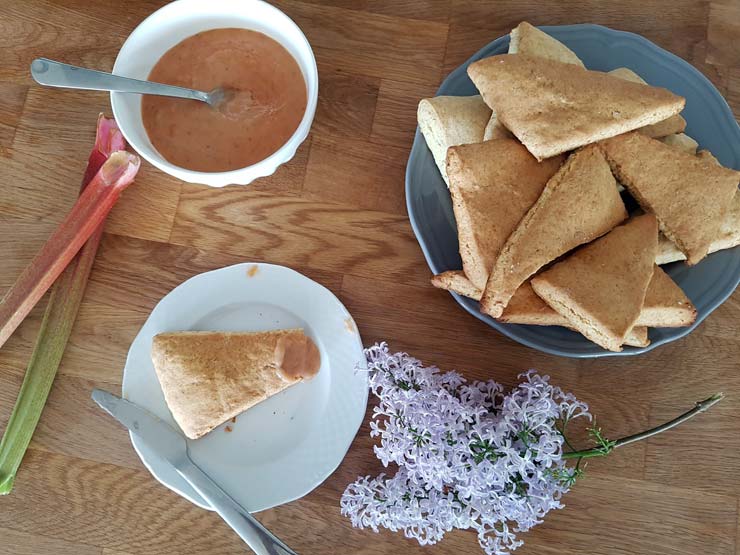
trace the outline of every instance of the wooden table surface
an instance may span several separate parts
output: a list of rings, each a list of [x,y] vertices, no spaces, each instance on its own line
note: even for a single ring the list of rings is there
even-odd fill
[[[0,553],[36,555],[243,554],[246,547],[215,515],[197,508],[156,482],[137,458],[125,431],[90,403],[93,386],[119,391],[128,346],[158,300],[181,281],[201,272],[244,261],[263,261],[291,266],[330,288],[352,312],[367,346],[380,339],[446,369],[457,368],[469,378],[494,378],[511,386],[520,371],[536,367],[589,403],[603,428],[614,438],[658,424],[719,389],[729,394],[725,402],[679,429],[589,463],[586,476],[565,499],[566,506],[526,536],[521,555],[579,552],[597,554],[737,553],[740,488],[740,294],[735,294],[690,336],[640,357],[577,361],[545,355],[512,342],[464,312],[447,293],[431,288],[428,270],[407,219],[404,198],[404,169],[415,126],[417,100],[433,94],[443,77],[481,47],[525,19],[534,24],[598,23],[641,34],[692,63],[709,77],[740,115],[740,3],[736,0],[523,1],[435,0],[280,0],[277,4],[301,26],[315,50],[322,85],[312,134],[289,164],[249,187],[210,188],[184,184],[143,163],[138,179],[112,212],[80,313],[50,398],[11,495],[0,499]],[[97,112],[110,110],[106,94],[45,89],[31,84],[28,63],[38,55],[109,71],[124,39],[163,0],[2,0],[0,10],[0,294],[11,284],[73,202],[93,139]],[[396,534],[353,530],[338,508],[341,492],[358,475],[379,471],[365,423],[342,466],[318,489],[299,501],[259,514],[261,520],[301,554],[438,554],[479,553],[474,533],[456,531],[435,548],[424,549]],[[0,352],[0,429],[4,429],[25,369],[43,310],[38,307]]]

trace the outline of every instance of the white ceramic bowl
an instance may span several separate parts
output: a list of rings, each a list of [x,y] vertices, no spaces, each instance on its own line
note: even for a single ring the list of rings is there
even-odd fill
[[[118,54],[113,69],[113,74],[146,80],[153,67],[165,52],[183,40],[202,31],[220,28],[244,28],[262,32],[282,44],[296,60],[303,73],[307,88],[307,107],[300,125],[288,141],[268,158],[246,168],[225,172],[200,172],[185,169],[170,163],[154,148],[144,128],[141,113],[141,95],[111,92],[111,103],[114,116],[126,140],[142,157],[161,170],[184,181],[218,187],[233,184],[248,184],[258,178],[270,175],[281,165],[293,157],[298,147],[308,135],[316,108],[318,92],[318,73],[312,49],[299,27],[283,12],[261,0],[178,0],[163,7],[148,17],[131,33]]]

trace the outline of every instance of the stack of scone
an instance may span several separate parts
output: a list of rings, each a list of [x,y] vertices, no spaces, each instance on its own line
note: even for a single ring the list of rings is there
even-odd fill
[[[620,351],[623,345],[648,346],[648,327],[686,327],[694,322],[697,312],[685,294],[658,265],[683,259],[693,266],[709,253],[740,245],[740,195],[736,195],[740,172],[722,167],[708,151],[697,152],[698,143],[683,133],[686,123],[680,114],[686,100],[662,88],[649,86],[632,71],[623,67],[608,73],[589,70],[565,45],[525,22],[511,32],[509,54],[493,56],[471,64],[467,72],[481,94],[473,97],[437,97],[419,102],[418,123],[450,192],[457,225],[462,268],[432,277],[433,285],[479,300],[481,311],[505,323],[568,326],[607,350]],[[619,192],[624,188],[642,208],[630,216]]]

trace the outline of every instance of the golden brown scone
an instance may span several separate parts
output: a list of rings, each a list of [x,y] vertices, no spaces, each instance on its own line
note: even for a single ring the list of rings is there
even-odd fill
[[[529,282],[525,282],[517,291],[504,311],[498,321],[515,324],[570,327],[569,322],[537,296]],[[474,287],[462,271],[447,271],[432,277],[432,283],[435,287],[453,292],[479,301],[482,291]],[[649,345],[647,328],[635,325],[625,338],[625,345],[643,347]]]
[[[656,265],[652,278],[649,284],[644,303],[636,324],[637,326],[658,327],[682,327],[691,325],[696,319],[697,314],[696,309],[682,290],[660,267]]]
[[[643,326],[634,326],[627,334],[625,338],[624,345],[639,347],[646,347],[650,345],[650,341],[648,337],[648,328]]]
[[[711,242],[708,249],[708,254],[735,247],[740,245],[740,194],[736,193],[731,204],[730,209],[722,221],[718,235]],[[656,263],[660,265],[667,264],[672,262],[686,259],[686,257],[671,240],[661,234],[659,241],[658,252],[656,259]]]
[[[686,121],[680,114],[676,114],[662,121],[649,125],[638,128],[636,131],[652,138],[661,138],[677,134],[682,134],[686,127]]]
[[[656,138],[668,136],[673,134],[682,133],[686,127],[686,121],[680,114],[676,114],[662,121],[637,129],[637,131],[651,137]],[[622,67],[608,72],[612,76],[633,82],[648,85],[640,76],[630,69]]]
[[[460,253],[465,274],[477,288],[484,288],[495,257],[506,240],[524,215],[538,198],[548,180],[557,170],[562,162],[562,158],[558,157],[538,163],[519,142],[509,139],[499,139],[480,143],[452,147],[448,150],[447,167],[454,212],[457,224]]]
[[[595,145],[590,145],[571,155],[554,176],[549,180],[537,202],[533,205],[507,240],[495,260],[481,300],[481,311],[494,317],[499,317],[514,294],[526,280],[547,264],[580,245],[587,243],[601,236],[626,219],[628,215],[617,189],[617,184],[603,155]]]
[[[686,260],[686,255],[678,249],[678,247],[669,239],[661,233],[659,237],[658,249],[656,257],[656,264],[662,265],[678,261]],[[708,254],[712,252],[710,244],[710,249],[708,249]]]
[[[661,138],[661,142],[684,151],[692,155],[697,155],[698,142],[693,139],[684,133],[679,133],[666,136]]]
[[[608,74],[621,79],[637,83],[643,84],[647,84],[637,73],[630,69],[625,67],[621,67],[607,72]]]
[[[696,320],[696,309],[680,288],[663,270],[656,266],[648,286],[643,307],[634,328],[641,327],[681,327],[690,325]],[[498,320],[503,322],[520,324],[569,326],[568,320],[556,312],[537,295],[528,280],[519,288]],[[471,290],[469,297],[474,298],[475,291]]]
[[[526,22],[522,22],[510,32],[510,43],[508,53],[520,53],[566,63],[571,63],[585,67],[579,58],[566,46],[554,38]],[[512,134],[499,122],[495,112],[493,110],[484,134],[484,140],[489,140],[497,138],[513,138]]]
[[[502,322],[517,324],[548,326],[561,326],[577,331],[568,320],[549,306],[536,294],[529,281],[519,288],[498,320]],[[637,347],[644,347],[649,345],[648,332],[647,328],[642,326],[634,326],[625,337],[624,344]]]
[[[431,280],[432,285],[437,288],[453,292],[463,296],[471,298],[475,300],[480,300],[482,293],[481,289],[477,288],[467,277],[463,271],[447,271],[433,276]]]
[[[704,160],[709,161],[717,165],[721,165],[717,158],[708,150],[704,149],[697,152],[696,155],[699,158]]]
[[[446,170],[446,156],[448,147],[457,145],[482,142],[485,128],[491,115],[491,111],[482,100],[479,95],[465,97],[441,96],[421,100],[418,106],[417,117],[419,127],[424,137],[444,180],[449,185]]]
[[[583,63],[574,52],[559,41],[538,28],[533,26],[527,22],[523,21],[515,28],[510,33],[510,42],[508,51],[509,55],[518,53],[542,58],[563,63],[567,63],[574,64],[580,67],[585,67]]]
[[[552,325],[567,326],[568,322],[536,295],[528,281],[521,285],[498,320],[507,323],[537,325],[547,326]],[[432,283],[435,287],[453,292],[479,301],[483,292],[471,283],[462,271],[447,271],[432,277]]]
[[[719,235],[709,244],[708,254],[727,249],[740,245],[740,194],[736,193],[731,204],[730,208],[721,225]],[[658,254],[656,258],[656,263],[660,265],[667,264],[676,261],[686,260],[685,254],[680,251],[676,245],[662,234],[659,235]],[[720,165],[719,161],[707,150],[702,150],[697,153],[698,158]]]
[[[542,160],[585,145],[663,120],[681,111],[686,100],[665,89],[634,83],[600,72],[587,70],[573,64],[567,64],[521,54],[496,55],[476,62],[468,66],[468,73],[480,92],[485,102],[495,110],[499,121],[517,137],[537,159]]]
[[[568,326],[568,321],[543,301],[534,291],[528,280],[517,290],[501,316],[497,320],[505,323],[550,326]],[[432,283],[435,287],[453,292],[479,301],[483,292],[470,282],[462,271],[447,271],[432,277]]]
[[[568,321],[555,311],[540,298],[535,292],[529,280],[521,285],[512,297],[508,305],[497,319],[502,322],[517,324],[538,325],[548,326],[552,325],[563,326],[568,326]]]
[[[535,292],[549,305],[567,319],[571,325],[590,340],[609,350],[620,351],[627,335],[638,319],[653,272],[657,247],[658,227],[655,217],[650,213],[632,219],[592,243],[586,245],[531,280]]]
[[[498,120],[495,111],[492,110],[490,118],[484,131],[484,140],[486,141],[494,139],[504,138],[513,139],[514,137]]]
[[[154,337],[152,345],[152,360],[168,406],[174,418],[188,438],[197,439],[217,426],[273,395],[300,381],[300,379],[285,379],[278,369],[276,358],[276,348],[280,338],[293,338],[301,341],[305,336],[301,329],[288,329],[264,332],[246,333],[222,332],[177,332],[160,334]]]
[[[529,281],[521,285],[498,320],[507,323],[550,326],[548,325],[568,326],[568,321],[551,308],[534,292]],[[462,271],[447,271],[432,277],[432,283],[435,287],[453,292],[479,301],[483,292],[471,283]]]
[[[570,63],[585,67],[577,55],[559,41],[530,24],[526,22],[522,22],[510,32],[510,43],[508,53],[520,53],[566,63]],[[495,111],[492,111],[491,117],[484,133],[484,139],[488,140],[496,138],[513,138],[512,134],[498,121]]]
[[[680,288],[663,270],[656,266],[648,286],[643,306],[637,321],[625,338],[624,344],[629,346],[644,347],[650,344],[647,327],[681,327],[691,325],[696,319],[696,309]],[[497,320],[504,323],[549,326],[561,326],[573,329],[567,319],[553,309],[536,294],[528,280],[516,292],[501,316]],[[447,271],[432,277],[432,283],[435,287],[457,293],[479,301],[483,291],[474,286],[461,271]]]
[[[526,22],[522,22],[510,32],[510,42],[508,53],[519,53],[543,58],[565,63],[572,63],[584,68],[583,64],[576,54],[559,41],[537,28]],[[513,138],[512,134],[498,120],[495,111],[492,111],[491,119],[486,129],[485,140],[496,138]]]
[[[696,264],[706,256],[711,243],[718,235],[722,224],[730,208],[740,180],[740,172],[725,168],[637,133],[630,133],[602,141],[600,145],[615,175],[645,210],[655,214],[660,224],[661,231],[685,254],[690,265]]]

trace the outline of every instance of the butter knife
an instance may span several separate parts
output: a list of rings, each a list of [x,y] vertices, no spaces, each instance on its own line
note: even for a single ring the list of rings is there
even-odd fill
[[[135,404],[100,389],[94,389],[91,398],[102,408],[142,440],[172,465],[175,469],[242,539],[257,555],[298,555],[269,531],[245,509],[225,492],[204,472],[190,459],[186,439],[165,422]]]

